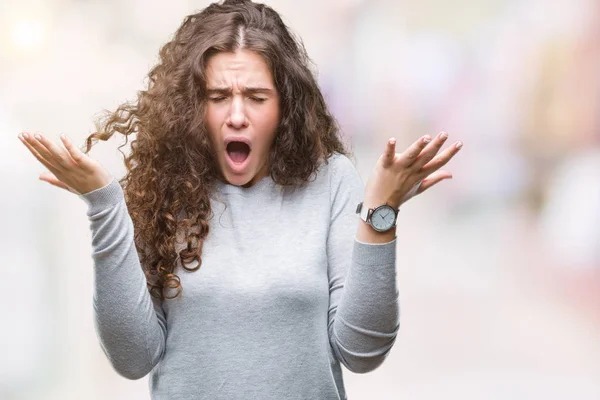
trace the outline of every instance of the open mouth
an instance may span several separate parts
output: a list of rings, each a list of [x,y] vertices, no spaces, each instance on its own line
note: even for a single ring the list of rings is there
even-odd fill
[[[230,159],[237,164],[241,164],[245,162],[248,157],[250,153],[250,147],[247,143],[239,141],[232,141],[227,144],[226,149]]]

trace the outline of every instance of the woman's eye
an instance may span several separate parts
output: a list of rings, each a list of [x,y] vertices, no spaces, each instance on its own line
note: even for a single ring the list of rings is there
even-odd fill
[[[227,98],[224,96],[220,96],[216,97],[211,97],[210,100],[214,102],[219,102],[224,100]]]
[[[255,102],[261,103],[267,100],[266,98],[263,98],[251,96],[250,99]]]

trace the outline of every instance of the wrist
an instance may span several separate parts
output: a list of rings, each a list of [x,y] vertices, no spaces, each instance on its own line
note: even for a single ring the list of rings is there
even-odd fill
[[[396,231],[395,227],[385,232],[378,232],[371,226],[367,223],[361,220],[360,219],[356,237],[359,242],[370,244],[381,244],[390,242],[396,238]]]

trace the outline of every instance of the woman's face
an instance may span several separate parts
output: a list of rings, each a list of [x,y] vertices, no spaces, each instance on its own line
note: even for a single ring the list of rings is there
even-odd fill
[[[206,125],[216,153],[216,160],[224,177],[231,185],[251,187],[270,172],[268,162],[270,150],[273,144],[279,122],[279,95],[275,87],[271,72],[262,57],[256,53],[246,50],[238,50],[234,53],[224,52],[218,53],[210,57],[207,63],[207,104]]]

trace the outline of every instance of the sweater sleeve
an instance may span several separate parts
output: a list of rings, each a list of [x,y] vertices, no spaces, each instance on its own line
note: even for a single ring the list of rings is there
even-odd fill
[[[79,195],[88,205],[87,215],[89,219],[92,233],[92,256],[94,264],[94,290],[93,299],[95,327],[102,348],[115,370],[127,379],[138,379],[148,374],[158,362],[163,354],[167,329],[165,315],[160,302],[152,298],[147,289],[145,276],[141,267],[134,241],[133,223],[127,209],[122,189],[117,179],[113,178],[109,184],[94,191]]]
[[[330,343],[337,359],[352,372],[365,373],[373,370],[381,364],[393,346],[399,327],[399,310],[395,263],[396,257],[396,240],[382,244],[368,244],[357,241],[355,237],[359,220],[355,212],[358,204],[364,196],[364,186],[355,168],[349,159],[344,156],[337,156],[331,162],[331,217],[327,243],[329,288],[330,294],[328,325]]]

